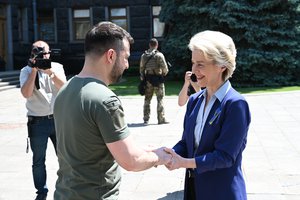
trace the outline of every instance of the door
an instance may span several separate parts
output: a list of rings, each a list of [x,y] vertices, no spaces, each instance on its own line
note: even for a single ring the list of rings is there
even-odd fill
[[[6,27],[5,9],[5,7],[1,5],[0,6],[0,71],[3,71],[5,68],[5,62],[7,58],[7,53],[6,55],[7,50],[7,46]]]

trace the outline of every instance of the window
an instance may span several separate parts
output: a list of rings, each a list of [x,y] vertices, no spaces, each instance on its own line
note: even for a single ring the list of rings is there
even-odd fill
[[[127,15],[126,8],[110,8],[109,15],[111,23],[112,22],[118,25],[124,29],[128,31],[127,19]]]
[[[6,59],[6,50],[7,52],[6,46],[7,42],[6,31],[6,25],[5,10],[4,5],[3,7],[0,3],[0,69],[4,67],[5,65],[4,59],[5,61]]]
[[[23,41],[22,42],[26,41],[26,33],[28,36],[27,32],[28,34],[28,28],[26,31],[26,27],[25,27],[27,23],[26,18],[27,20],[27,10],[23,9],[24,8],[19,8],[18,13],[18,29],[19,37],[19,41]],[[28,39],[27,40],[28,42]]]
[[[73,11],[73,39],[76,40],[83,40],[85,37],[85,35],[90,28],[91,28],[90,19],[90,10],[86,9],[77,9]]]
[[[153,27],[153,37],[162,37],[164,33],[165,23],[160,22],[159,19],[159,15],[161,10],[161,6],[153,6],[152,9],[152,15],[153,21],[152,19]]]
[[[5,11],[4,6],[0,5],[0,17],[4,17],[5,15]]]
[[[41,40],[48,41],[55,41],[55,27],[54,22],[53,11],[51,10],[38,10],[37,16],[38,15],[37,21],[38,25],[38,31],[39,37]]]

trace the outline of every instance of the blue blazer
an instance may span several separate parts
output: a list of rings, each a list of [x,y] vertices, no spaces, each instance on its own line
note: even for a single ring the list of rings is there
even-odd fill
[[[201,104],[204,98],[203,91],[197,93],[191,96],[188,103],[184,121],[184,129],[182,138],[173,148],[176,152],[184,158],[196,158],[195,181],[196,200],[247,200],[246,189],[241,167],[242,159],[242,153],[245,148],[247,140],[247,134],[251,118],[248,104],[244,97],[231,87],[221,102],[217,99],[211,109],[205,124],[199,146],[195,151],[194,148],[194,132],[197,115]],[[186,200],[187,172],[185,180],[185,193],[184,195]]]

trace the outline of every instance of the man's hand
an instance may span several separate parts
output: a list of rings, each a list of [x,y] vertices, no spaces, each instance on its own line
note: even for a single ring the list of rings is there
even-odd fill
[[[50,67],[49,69],[48,69],[39,69],[41,72],[46,73],[49,77],[53,72]]]
[[[159,165],[166,165],[166,164],[171,162],[172,158],[172,154],[169,154],[167,151],[163,150],[167,148],[164,147],[163,147],[156,149],[152,150],[158,157],[158,163],[157,161],[156,166]]]
[[[180,168],[182,166],[182,162],[184,162],[184,159],[180,156],[172,149],[168,148],[164,148],[164,151],[169,154],[173,156],[172,157],[171,161],[164,165],[170,170],[172,170]]]
[[[181,168],[187,168],[194,169],[198,166],[196,166],[196,162],[195,158],[186,158],[182,157],[176,153],[173,149],[167,148],[165,148],[164,151],[172,155],[172,157],[171,162],[169,162],[166,164],[164,165],[170,170],[178,169]]]

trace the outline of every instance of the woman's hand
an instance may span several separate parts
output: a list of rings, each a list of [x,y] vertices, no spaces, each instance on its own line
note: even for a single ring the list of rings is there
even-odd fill
[[[165,163],[166,168],[169,168],[167,169],[172,170],[177,169],[181,167],[181,164],[183,160],[183,158],[177,154],[174,150],[169,148],[166,148],[163,150],[171,155],[171,158],[170,163],[169,161],[166,165]]]
[[[192,72],[190,71],[186,71],[185,76],[185,83],[190,83],[191,79]]]
[[[168,148],[164,148],[164,151],[171,155],[171,161],[164,165],[170,170],[172,170],[182,168],[188,168],[192,169],[196,168],[196,162],[195,158],[184,158],[179,155],[172,149]]]

